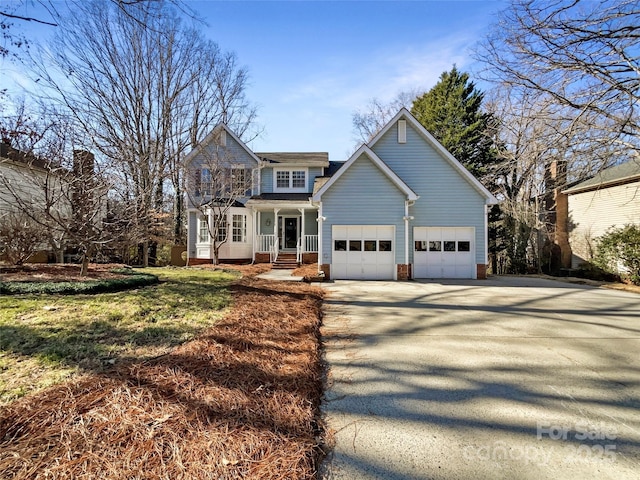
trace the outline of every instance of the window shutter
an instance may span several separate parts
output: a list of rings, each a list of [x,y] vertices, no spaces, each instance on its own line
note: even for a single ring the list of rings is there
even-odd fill
[[[195,185],[194,186],[195,192],[195,196],[200,196],[201,187],[202,181],[202,173],[201,169],[197,169],[195,172],[195,177],[194,181]]]

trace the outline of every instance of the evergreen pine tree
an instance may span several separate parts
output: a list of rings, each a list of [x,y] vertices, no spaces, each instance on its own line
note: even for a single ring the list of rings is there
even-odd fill
[[[476,177],[482,178],[487,175],[489,165],[496,160],[491,136],[488,134],[493,123],[492,115],[482,112],[483,93],[477,89],[467,73],[461,72],[454,66],[451,71],[442,73],[439,81],[432,89],[420,96],[414,101],[411,112],[417,119],[441,144]]]

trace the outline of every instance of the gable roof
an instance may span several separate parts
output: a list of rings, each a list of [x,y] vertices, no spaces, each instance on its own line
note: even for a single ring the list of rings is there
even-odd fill
[[[256,153],[257,156],[267,163],[282,164],[293,164],[301,166],[309,166],[328,167],[330,163],[329,161],[327,152],[271,152],[267,153]]]
[[[438,152],[443,158],[453,166],[455,170],[483,196],[486,198],[486,204],[497,204],[498,201],[494,195],[483,185],[438,141],[426,129],[404,106],[373,138],[368,144],[371,149],[400,119],[404,119],[418,132],[420,136]]]
[[[417,200],[419,197],[413,190],[380,159],[367,145],[362,145],[341,168],[320,187],[312,196],[312,201],[319,201],[322,195],[349,169],[352,164],[364,154],[368,157],[377,168],[401,191],[406,195],[408,200]]]
[[[261,164],[260,160],[232,130],[224,123],[218,123],[211,131],[193,150],[186,155],[185,162],[187,165],[191,163],[196,156],[201,153],[204,147],[212,142],[221,129],[224,129],[227,134],[240,145],[257,164]]]
[[[631,160],[625,163],[608,168],[603,170],[589,179],[579,183],[563,191],[563,193],[570,194],[580,193],[580,192],[619,185],[635,181],[640,180],[640,161]]]

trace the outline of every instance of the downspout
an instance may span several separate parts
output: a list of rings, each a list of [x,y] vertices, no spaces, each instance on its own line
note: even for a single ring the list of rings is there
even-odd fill
[[[318,274],[322,273],[321,267],[321,263],[323,260],[323,224],[324,218],[322,214],[323,212],[322,203],[320,202],[318,203],[318,207],[319,205],[317,223],[318,221],[318,260],[317,264],[318,268]]]
[[[405,259],[404,264],[408,266],[409,260],[409,202],[408,199],[405,203],[404,221],[405,223]]]
[[[409,260],[409,221],[414,219],[414,217],[409,215],[409,207],[415,204],[415,201],[405,200],[405,214],[403,218],[405,225],[405,264],[408,270]]]
[[[260,225],[259,216],[260,218],[260,212],[256,211],[255,207],[252,207],[253,217],[253,233],[252,238],[253,236],[252,249],[252,263],[255,263],[256,245],[259,233],[258,230],[258,225]]]
[[[488,225],[489,205],[485,204],[484,227],[484,259],[485,269],[488,269],[488,250],[489,244]],[[477,266],[476,268],[476,280],[477,278]],[[485,276],[486,278],[486,273]]]

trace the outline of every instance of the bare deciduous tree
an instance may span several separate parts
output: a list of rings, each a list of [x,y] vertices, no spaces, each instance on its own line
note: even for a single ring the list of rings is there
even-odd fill
[[[21,220],[27,219],[30,226],[39,226],[42,234],[39,244],[45,239],[56,254],[58,261],[62,262],[62,254],[65,247],[72,247],[82,260],[81,274],[86,275],[89,261],[100,247],[113,241],[113,235],[109,223],[105,221],[109,186],[107,179],[97,170],[93,155],[83,150],[73,148],[76,144],[73,125],[58,116],[41,114],[37,119],[32,119],[26,115],[23,107],[16,116],[2,118],[3,152],[0,168],[0,204],[7,211],[17,214]],[[11,144],[19,145],[20,149],[14,148]]]
[[[107,159],[121,199],[132,203],[134,214],[133,223],[141,250],[141,261],[146,266],[154,256],[154,220],[166,210],[165,201],[167,188],[172,187],[175,194],[175,236],[182,237],[183,207],[181,200],[183,187],[182,157],[213,124],[223,119],[239,128],[248,128],[256,114],[243,97],[247,76],[246,70],[238,66],[235,55],[222,53],[216,44],[205,40],[197,30],[183,26],[178,15],[164,3],[120,5],[118,9],[105,2],[90,2],[81,5],[65,19],[48,49],[42,49],[34,64],[34,71],[41,84],[48,88],[47,100],[61,104],[94,142],[97,149]]]
[[[46,228],[39,224],[33,221],[26,215],[18,211],[13,211],[9,212],[0,212],[0,256],[3,256],[11,265],[21,265],[36,253],[43,248],[43,244],[42,239],[47,235]]]
[[[600,128],[595,114],[586,114],[578,118],[573,117],[570,109],[557,104],[549,94],[502,83],[493,89],[488,97],[487,107],[500,122],[496,140],[498,160],[493,166],[491,173],[497,197],[501,200],[500,209],[503,232],[502,246],[505,257],[503,272],[522,272],[550,264],[545,245],[558,245],[564,266],[568,266],[570,259],[566,234],[571,225],[556,221],[558,202],[564,201],[560,193],[571,182],[584,178],[621,159],[625,152],[619,150],[619,143],[606,141],[606,127]]]
[[[372,98],[366,106],[362,110],[358,109],[352,115],[352,122],[354,130],[356,144],[356,148],[372,139],[388,122],[403,107],[410,109],[413,102],[419,94],[418,88],[410,91],[400,92],[390,102],[386,103],[376,98]]]
[[[596,122],[601,133],[608,134],[588,141],[616,142],[622,148],[638,153],[640,149],[637,139],[640,132],[639,111],[640,101],[640,32],[637,27],[640,22],[640,5],[634,0],[604,1],[600,2],[512,0],[511,6],[502,12],[490,35],[478,47],[476,57],[487,65],[483,75],[488,79],[543,94],[559,107],[563,108],[569,119]]]

